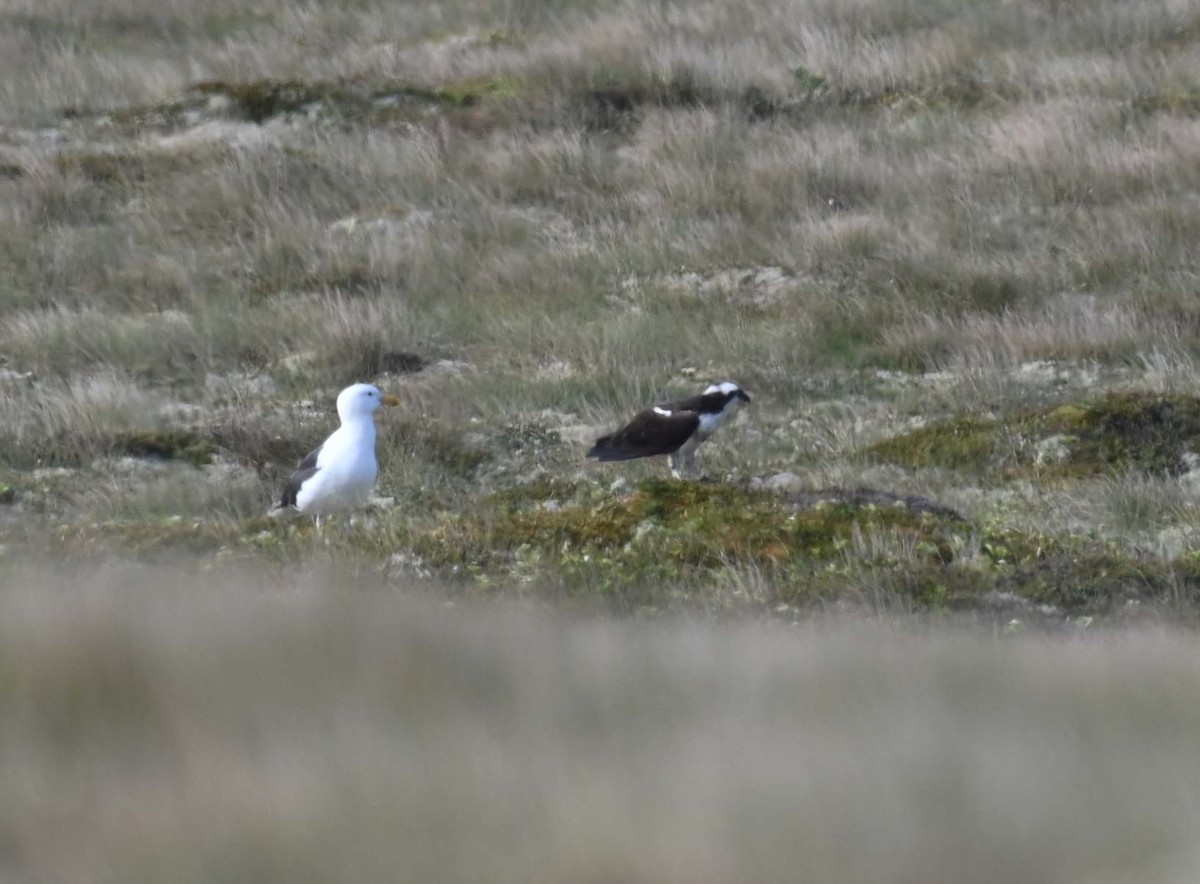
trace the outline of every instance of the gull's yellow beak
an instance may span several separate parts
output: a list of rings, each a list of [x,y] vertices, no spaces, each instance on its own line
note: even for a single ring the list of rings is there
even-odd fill
[[[383,395],[382,400],[382,404],[391,407],[398,406],[400,403],[400,399],[391,393]]]

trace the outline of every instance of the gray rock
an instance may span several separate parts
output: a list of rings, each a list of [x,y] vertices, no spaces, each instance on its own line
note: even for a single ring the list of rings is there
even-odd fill
[[[789,492],[801,490],[804,484],[803,480],[798,474],[791,472],[782,472],[769,477],[763,481],[762,487],[768,490]]]

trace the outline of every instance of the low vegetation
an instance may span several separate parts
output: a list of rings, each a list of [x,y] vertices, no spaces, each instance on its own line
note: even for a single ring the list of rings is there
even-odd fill
[[[1177,477],[1200,467],[1200,401],[1195,396],[1124,393],[1108,395],[1093,402],[1060,404],[996,417],[964,417],[935,423],[876,443],[866,450],[870,456],[909,467],[940,467],[986,473],[1005,478],[1028,476],[1045,481],[1133,471],[1164,474]]]
[[[7,874],[19,880],[329,881],[353,871],[372,879],[515,882],[609,878],[633,882],[726,882],[750,866],[769,879],[929,881],[956,869],[981,884],[1118,877],[1154,883],[1194,878],[1199,717],[1193,701],[1198,652],[1193,637],[1129,629],[1100,641],[1047,641],[1011,627],[995,635],[823,618],[793,627],[716,628],[710,623],[635,623],[548,617],[502,605],[446,608],[436,584],[389,580],[325,565],[266,569],[219,561],[198,568],[107,563],[6,570],[0,636],[0,821]]]
[[[0,879],[17,881],[449,881],[1178,882],[1198,880],[1195,626],[1200,612],[1200,4],[1169,0],[778,0],[452,0],[297,3],[287,0],[60,0],[0,4]],[[362,511],[323,524],[266,515],[290,469],[333,428],[335,394],[352,381],[374,381],[403,402],[378,414],[379,497]],[[588,463],[587,446],[643,406],[736,379],[754,402],[699,450],[701,480],[674,481],[660,462]]]
[[[0,521],[7,558],[54,554],[318,561],[328,556],[381,576],[436,573],[454,593],[512,596],[636,613],[689,610],[796,618],[833,605],[1056,622],[1142,612],[1189,621],[1194,614],[1197,393],[1197,71],[1190,42],[1200,19],[1177,3],[1095,4],[1046,11],[1033,0],[1000,6],[795,3],[632,7],[611,3],[439,3],[403,10],[370,1],[336,9],[130,1],[117,10],[72,3],[6,15],[0,101]],[[381,502],[326,532],[262,517],[288,470],[330,430],[335,391],[353,380],[374,380],[403,396],[403,408],[380,419]],[[647,403],[729,377],[751,390],[755,405],[702,450],[705,483],[666,482],[660,464],[585,465],[588,441]]]

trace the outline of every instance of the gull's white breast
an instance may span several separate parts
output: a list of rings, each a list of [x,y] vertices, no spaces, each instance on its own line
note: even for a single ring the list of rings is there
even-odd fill
[[[367,420],[364,425],[347,425],[340,428],[325,441],[317,460],[318,471],[303,486],[297,494],[297,508],[306,513],[320,514],[358,507],[367,502],[374,487],[377,476],[377,463],[375,453],[375,435],[373,423]]]

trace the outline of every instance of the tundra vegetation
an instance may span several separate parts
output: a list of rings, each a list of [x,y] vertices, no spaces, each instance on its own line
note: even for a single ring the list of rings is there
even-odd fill
[[[566,605],[646,614],[682,609],[794,619],[831,605],[1065,624],[1078,617],[1194,619],[1200,587],[1196,509],[1200,475],[1200,307],[1195,244],[1200,232],[1200,12],[1183,3],[762,2],[640,3],[594,0],[322,4],[63,0],[0,10],[0,524],[7,557],[169,557],[192,566],[336,559],[384,576],[435,575],[452,594],[544,597]],[[336,390],[370,379],[402,395],[404,407],[380,418],[380,505],[328,531],[261,518],[284,475],[331,428]],[[701,450],[708,485],[664,482],[661,464],[585,464],[587,442],[645,405],[729,377],[753,393],[755,404]]]
[[[832,3],[455,2],[321,6],[132,0],[96,6],[68,0],[5,9],[0,73],[0,522],[7,558],[171,555],[205,569],[230,560],[340,559],[375,573],[437,575],[454,594],[546,597],[574,605],[648,614],[673,608],[795,618],[830,604],[1068,623],[1074,617],[1193,619],[1200,582],[1195,509],[1200,460],[1196,248],[1200,225],[1200,12],[1178,3]],[[404,408],[381,421],[381,503],[330,532],[260,518],[284,475],[331,427],[333,394],[353,380],[374,380],[404,396]],[[709,485],[664,483],[659,464],[585,465],[588,439],[650,402],[734,377],[755,395],[755,406],[702,450]]]
[[[24,881],[373,880],[1197,881],[1196,651],[1191,634],[1200,606],[1200,5],[1176,0],[346,0],[4,0],[0,6],[0,879]],[[337,390],[360,379],[377,383],[404,403],[379,414],[380,499],[369,510],[321,526],[264,515],[294,463],[332,429]],[[672,481],[661,462],[585,463],[588,444],[645,406],[736,379],[755,401],[698,452],[707,482]]]

